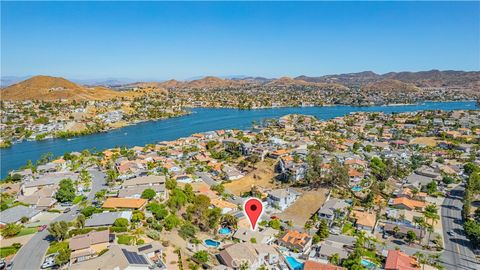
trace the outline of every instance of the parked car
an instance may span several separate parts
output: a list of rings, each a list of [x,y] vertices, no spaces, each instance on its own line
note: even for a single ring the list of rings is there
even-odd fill
[[[47,225],[41,225],[43,226],[39,226],[37,229],[38,232],[40,232],[44,231],[47,227]]]
[[[67,213],[71,211],[71,208],[66,208],[63,213]]]
[[[71,202],[64,202],[60,204],[62,207],[66,207],[73,206],[73,203]]]
[[[450,229],[447,233],[449,234],[447,235],[454,236],[454,232],[451,230]]]

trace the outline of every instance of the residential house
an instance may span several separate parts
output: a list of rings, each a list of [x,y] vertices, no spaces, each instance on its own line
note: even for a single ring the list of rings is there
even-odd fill
[[[279,263],[280,259],[280,256],[278,252],[273,246],[269,245],[260,244],[244,243],[238,243],[225,246],[225,248],[219,253],[218,258],[220,262],[224,265],[233,269],[241,269],[243,263],[247,263],[249,268],[247,268],[253,270],[259,268],[263,265],[265,265],[269,268]]]
[[[228,180],[237,180],[243,177],[244,177],[244,173],[243,175],[239,170],[234,167],[228,165],[224,165],[222,169],[224,173],[225,173]]]
[[[267,202],[273,207],[277,208],[283,211],[291,205],[297,200],[300,195],[300,193],[299,193],[294,190],[290,188],[286,188],[288,189],[278,189],[268,192]]]
[[[387,270],[415,270],[420,269],[420,267],[415,258],[408,255],[399,250],[389,250],[388,253],[386,260],[384,269]]]
[[[309,260],[308,260],[304,263],[303,268],[303,270],[346,270],[348,269],[338,266],[337,266],[330,264],[317,262]]]
[[[88,219],[86,219],[85,223],[85,227],[95,227],[108,226],[112,226],[117,218],[124,218],[130,221],[132,216],[132,211],[119,211],[117,212],[111,212],[95,213]]]
[[[92,231],[86,234],[78,235],[72,237],[69,242],[69,247],[71,251],[70,259],[70,263],[75,263],[84,261],[95,257],[104,249],[108,248],[110,241],[110,237],[109,230],[105,230],[101,231]]]
[[[252,239],[255,239],[255,243],[264,244],[269,244],[273,242],[278,231],[275,230],[271,228],[267,228],[261,231],[252,231],[251,229],[243,228],[239,227],[233,235],[232,237],[241,241],[242,242],[252,242]]]
[[[278,244],[285,247],[291,249],[289,250],[293,250],[304,253],[304,252],[308,252],[311,247],[312,243],[312,237],[310,237],[307,233],[303,233],[295,230],[290,230],[286,232],[284,236],[279,239],[278,240]]]
[[[157,241],[140,246],[111,245],[106,253],[90,260],[81,262],[70,266],[69,269],[74,270],[92,269],[113,270],[133,270],[131,269],[140,270],[162,270],[166,269],[165,263],[162,260],[162,247]]]
[[[406,197],[400,197],[398,198],[394,198],[389,200],[389,205],[398,209],[415,210],[423,211],[423,209],[426,205],[426,203],[422,201],[413,200]]]
[[[413,231],[418,239],[422,239],[425,235],[425,229],[400,223],[398,223],[387,221],[384,225],[384,232],[385,232],[392,235],[396,235],[402,237],[407,235],[408,231]]]
[[[8,224],[13,223],[20,223],[22,218],[25,217],[29,220],[31,220],[38,216],[38,214],[41,212],[33,207],[29,207],[21,205],[17,205],[19,206],[12,207],[5,210],[1,212],[0,217],[0,227],[2,227]]]
[[[376,214],[362,211],[353,210],[355,211],[352,211],[352,216],[355,220],[355,226],[357,229],[365,231],[370,233],[374,230],[376,222]]]
[[[351,206],[348,204],[343,200],[335,198],[332,198],[327,201],[323,205],[318,212],[318,217],[321,219],[325,219],[331,225],[335,218],[342,218],[347,215],[348,209]]]
[[[103,208],[124,209],[143,209],[147,203],[147,200],[139,198],[107,198],[103,204],[102,206]]]

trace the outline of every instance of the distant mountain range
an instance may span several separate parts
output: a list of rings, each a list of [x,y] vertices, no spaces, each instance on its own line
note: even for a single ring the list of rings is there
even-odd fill
[[[198,79],[185,81],[171,80],[159,82],[137,82],[133,83],[115,79],[111,79],[104,81],[84,81],[83,86],[62,78],[45,76],[37,76],[24,80],[29,77],[2,77],[2,84],[13,83],[13,84],[1,90],[2,99],[9,100],[26,100],[30,99],[49,100],[62,98],[87,100],[92,99],[102,99],[120,96],[125,96],[125,92],[114,91],[120,89],[158,89],[177,90],[188,89],[192,90],[199,89],[205,90],[210,89],[238,89],[260,87],[266,87],[292,89],[292,88],[342,91],[354,88],[363,91],[385,91],[412,92],[419,91],[423,88],[435,88],[442,87],[459,88],[469,91],[480,92],[480,71],[447,71],[431,70],[418,72],[392,72],[384,74],[377,74],[371,71],[343,74],[319,76],[320,77],[300,76],[294,78],[284,77],[273,79],[261,77],[235,76],[230,79],[209,76]]]

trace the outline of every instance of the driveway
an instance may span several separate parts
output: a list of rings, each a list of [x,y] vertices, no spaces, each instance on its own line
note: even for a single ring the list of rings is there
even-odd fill
[[[466,237],[463,228],[463,222],[461,214],[463,203],[462,203],[464,192],[464,185],[462,184],[452,190],[447,198],[443,202],[441,210],[445,247],[445,249],[441,257],[443,263],[446,269],[453,269],[476,270],[480,269],[480,265],[472,251],[469,240]],[[451,230],[455,233],[453,236],[448,235],[447,231]]]
[[[13,270],[36,270],[40,268],[50,243],[53,239],[49,234],[47,230],[45,230],[34,235],[30,241],[23,246],[15,256],[13,262],[14,260]],[[90,192],[87,196],[88,200],[92,200],[97,192],[103,188],[105,184],[105,174],[97,170],[88,170],[92,176],[92,188]],[[71,208],[71,212],[63,214],[52,221],[52,222],[59,221],[71,221],[76,218],[78,206],[76,205]]]

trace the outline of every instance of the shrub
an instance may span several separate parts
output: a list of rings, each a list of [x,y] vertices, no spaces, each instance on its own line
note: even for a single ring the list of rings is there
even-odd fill
[[[98,253],[98,256],[100,256],[107,252],[108,252],[109,249],[107,248],[102,250]]]
[[[205,251],[204,250],[196,252],[193,256],[193,258],[199,261],[199,262],[206,263],[208,260],[208,253]]]
[[[127,219],[125,218],[117,218],[114,223],[114,226],[117,227],[128,227],[128,223],[129,223]]]
[[[117,235],[117,240],[118,244],[130,245],[132,242],[133,238],[132,236],[124,235]]]
[[[114,227],[110,227],[110,231],[113,232],[117,233],[126,232],[128,231],[128,228],[126,227],[120,227],[112,226]]]
[[[159,232],[152,230],[148,230],[150,231],[147,231],[146,235],[150,238],[154,240],[160,240],[160,233],[157,233]]]

